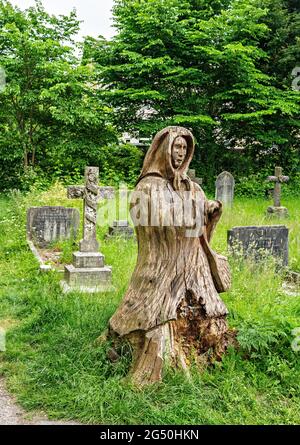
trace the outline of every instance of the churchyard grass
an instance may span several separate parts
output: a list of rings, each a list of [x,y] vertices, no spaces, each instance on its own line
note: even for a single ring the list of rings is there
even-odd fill
[[[221,363],[201,371],[192,366],[192,377],[189,382],[182,373],[168,370],[162,383],[140,389],[132,387],[124,377],[128,371],[129,353],[117,363],[111,363],[106,356],[110,346],[99,339],[125,291],[136,260],[136,243],[132,240],[103,240],[106,228],[100,228],[98,232],[102,252],[106,255],[106,263],[113,266],[113,282],[117,291],[111,294],[81,295],[77,293],[61,294],[58,273],[40,274],[37,264],[26,244],[25,233],[25,212],[27,207],[35,205],[60,205],[81,207],[80,202],[68,200],[64,189],[58,185],[50,191],[41,193],[33,192],[25,197],[18,194],[0,198],[0,327],[7,329],[6,352],[0,352],[0,371],[7,379],[8,387],[26,410],[43,410],[50,418],[74,419],[80,422],[118,424],[300,424],[300,352],[292,350],[293,329],[300,326],[300,297],[286,295],[282,289],[283,276],[275,272],[274,263],[268,259],[259,266],[251,262],[231,261],[233,273],[233,285],[231,291],[222,296],[230,311],[230,325],[238,330],[239,350],[230,350]],[[265,200],[235,198],[234,211],[226,209],[215,235],[213,246],[221,253],[226,253],[226,229],[241,225],[288,224],[290,231],[290,267],[300,272],[300,199],[284,199],[284,205],[289,209],[290,217],[287,221],[268,220],[264,215],[269,203]],[[66,243],[63,248],[65,259],[70,258],[71,246]]]

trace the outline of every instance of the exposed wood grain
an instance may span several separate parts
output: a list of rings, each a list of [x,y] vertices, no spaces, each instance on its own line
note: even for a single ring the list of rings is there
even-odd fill
[[[188,372],[191,357],[195,355],[198,362],[220,359],[232,339],[226,322],[227,309],[219,295],[212,272],[219,265],[211,260],[212,252],[209,256],[201,241],[203,235],[208,245],[222,212],[222,204],[217,201],[208,201],[199,185],[191,181],[186,175],[194,150],[193,137],[189,131],[181,128],[173,127],[164,130],[156,136],[146,156],[142,173],[135,192],[141,192],[148,198],[140,208],[140,213],[151,214],[154,205],[159,207],[159,224],[135,227],[138,244],[138,259],[128,289],[118,309],[110,321],[110,332],[118,341],[129,340],[133,349],[133,360],[130,378],[139,385],[160,381],[165,363],[169,362],[173,366],[179,366]],[[186,190],[191,194],[195,212],[201,208],[199,215],[201,222],[194,232],[194,236],[187,236],[187,230],[192,227],[185,221],[180,225],[164,225],[170,211],[179,214],[178,200],[184,202]],[[177,135],[183,136],[187,143],[186,157],[181,167],[175,170],[172,164],[172,148]],[[224,282],[229,287],[230,275],[227,268]],[[168,206],[161,196],[167,197]],[[131,204],[132,211],[135,203]],[[222,278],[222,267],[220,273]]]

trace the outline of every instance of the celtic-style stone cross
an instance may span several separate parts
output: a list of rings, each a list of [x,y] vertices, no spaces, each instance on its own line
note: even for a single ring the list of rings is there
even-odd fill
[[[275,182],[274,193],[274,207],[281,207],[281,184],[289,181],[289,177],[287,176],[283,176],[282,173],[282,168],[280,167],[275,167],[275,176],[270,176],[269,175],[268,180],[272,182]]]
[[[71,199],[80,198],[84,200],[84,209],[83,232],[83,238],[80,242],[79,249],[80,247],[80,252],[97,252],[99,249],[99,244],[96,238],[97,210],[97,204],[101,198],[113,198],[114,194],[114,187],[98,187],[99,177],[99,167],[86,167],[85,172],[85,186],[69,186],[67,190],[67,196]]]

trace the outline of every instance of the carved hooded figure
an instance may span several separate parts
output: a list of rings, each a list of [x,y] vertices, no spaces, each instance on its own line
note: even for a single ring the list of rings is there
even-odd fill
[[[147,153],[141,174],[131,200],[131,215],[135,225],[138,244],[138,259],[128,289],[119,308],[110,320],[110,331],[122,338],[127,338],[133,346],[134,360],[132,372],[136,381],[143,383],[160,379],[165,354],[169,354],[174,360],[185,368],[188,355],[192,347],[198,349],[199,354],[211,347],[219,348],[219,356],[226,347],[224,336],[227,331],[226,317],[227,310],[216,289],[207,255],[200,240],[204,236],[209,242],[215,226],[221,215],[223,205],[218,201],[208,201],[199,185],[194,182],[186,175],[194,153],[194,138],[189,130],[179,127],[168,127],[158,133]]]

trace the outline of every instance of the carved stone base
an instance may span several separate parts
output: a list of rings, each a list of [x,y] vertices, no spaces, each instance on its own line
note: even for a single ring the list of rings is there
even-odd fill
[[[127,220],[117,220],[119,221],[114,221],[112,226],[109,227],[109,231],[107,235],[107,238],[116,236],[120,236],[126,238],[132,238],[134,235],[134,231]]]
[[[77,252],[73,253],[73,264],[75,268],[103,268],[104,266],[104,255],[99,252]]]
[[[64,292],[76,291],[92,293],[112,291],[113,289],[111,282],[111,273],[112,275],[111,267],[104,265],[104,256],[100,253],[94,252],[96,253],[75,252],[73,255],[73,264],[65,266],[65,274],[64,279],[61,283],[61,286]]]
[[[267,215],[273,217],[282,218],[286,218],[289,216],[288,213],[288,209],[284,207],[280,207],[270,206],[267,210]]]
[[[62,280],[60,283],[61,288],[64,294],[65,293],[77,292],[84,293],[91,293],[89,294],[99,293],[114,292],[116,289],[110,284],[106,284],[101,286],[93,287],[82,286],[78,287],[70,286],[66,281]]]

